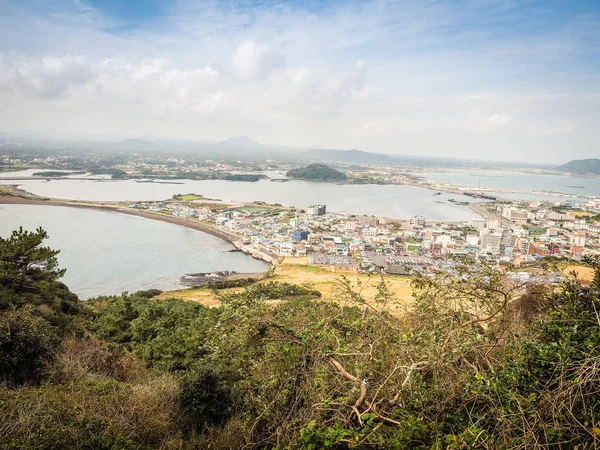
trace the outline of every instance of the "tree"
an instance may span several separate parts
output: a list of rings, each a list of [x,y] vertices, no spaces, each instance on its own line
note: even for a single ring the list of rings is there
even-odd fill
[[[45,230],[38,228],[35,232],[25,231],[22,227],[13,232],[8,238],[0,238],[0,310],[14,307],[19,308],[27,304],[48,306],[56,313],[53,320],[63,321],[67,319],[65,314],[74,314],[80,312],[81,306],[76,295],[69,291],[68,287],[59,281],[66,271],[59,268],[56,256],[60,251],[41,245],[48,236]]]
[[[60,250],[53,250],[49,247],[42,246],[43,241],[48,237],[47,232],[40,227],[34,232],[25,231],[21,226],[18,230],[13,231],[9,238],[0,238],[0,286],[4,289],[12,290],[17,293],[36,288],[38,283],[56,281],[64,275],[66,269],[59,269],[56,256]]]

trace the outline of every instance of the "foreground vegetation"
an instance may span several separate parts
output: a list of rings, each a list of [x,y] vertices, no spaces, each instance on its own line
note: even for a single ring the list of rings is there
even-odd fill
[[[285,283],[254,284],[237,292],[217,291],[222,306],[214,309],[176,299],[156,300],[156,290],[98,298],[82,304],[59,280],[64,273],[58,268],[55,251],[42,245],[46,233],[40,229],[33,233],[20,230],[0,242],[0,442],[3,448],[28,449],[183,449],[263,449],[379,448],[383,449],[552,448],[597,448],[600,443],[600,274],[599,261],[591,261],[596,276],[588,287],[569,281],[557,290],[535,285],[524,289],[485,267],[463,267],[458,273],[414,280],[415,301],[400,314],[388,314],[395,297],[382,280],[375,301],[365,301],[359,289],[342,278],[339,289],[340,303],[319,301],[318,293]]]

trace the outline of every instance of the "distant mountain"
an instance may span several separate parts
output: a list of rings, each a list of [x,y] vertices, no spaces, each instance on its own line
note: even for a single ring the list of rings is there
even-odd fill
[[[157,150],[168,148],[168,144],[147,140],[137,139],[126,139],[114,142],[107,145],[106,148],[112,150],[134,151],[138,151]]]
[[[248,148],[271,147],[270,145],[260,143],[247,136],[240,136],[236,137],[231,137],[223,141],[216,143],[214,147],[221,148],[226,148],[230,149],[234,148]]]
[[[123,153],[129,152],[168,153],[180,155],[201,155],[208,159],[230,159],[254,162],[269,160],[300,165],[313,163],[350,164],[376,164],[406,167],[476,167],[484,169],[496,169],[520,167],[527,167],[568,171],[575,173],[598,173],[598,159],[574,161],[558,168],[554,166],[519,162],[506,162],[410,155],[392,155],[369,152],[355,149],[349,150],[340,150],[323,148],[317,144],[310,147],[287,146],[261,143],[247,136],[234,136],[219,142],[200,140],[176,140],[149,134],[129,138],[125,135],[97,134],[83,138],[50,130],[27,130],[16,132],[0,132],[0,146],[4,148],[13,145],[26,145],[32,148],[42,148],[71,149],[75,151],[85,151],[90,150]],[[573,163],[582,163],[582,168],[569,167]],[[125,139],[115,141],[121,137]]]
[[[573,160],[567,163],[556,168],[557,171],[572,173],[577,174],[589,174],[600,175],[600,159],[596,158],[591,159]]]
[[[390,164],[394,163],[394,159],[389,156],[375,153],[371,153],[359,150],[344,150],[322,149],[311,149],[301,154],[309,159],[314,160],[334,162],[356,163],[375,164]]]
[[[323,164],[310,164],[308,166],[288,171],[286,175],[291,178],[320,181],[345,181],[347,178],[346,174]]]

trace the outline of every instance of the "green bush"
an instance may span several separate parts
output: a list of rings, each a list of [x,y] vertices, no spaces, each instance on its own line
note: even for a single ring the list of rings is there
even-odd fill
[[[250,278],[245,278],[230,280],[211,281],[200,287],[218,290],[225,289],[241,287],[246,287],[258,281],[258,278],[252,278],[248,277]]]
[[[42,318],[32,314],[32,308],[28,307],[0,313],[0,379],[12,385],[39,381],[48,365],[52,359],[60,342],[60,338],[55,328]]]
[[[204,353],[204,342],[219,311],[214,309],[210,309],[196,303],[175,299],[157,301],[142,297],[124,295],[117,297],[102,297],[93,301],[95,316],[89,327],[101,338],[125,345],[132,353],[143,360],[150,367],[170,371],[188,370],[195,366],[198,360]]]
[[[181,426],[188,432],[200,432],[208,425],[221,425],[230,417],[233,407],[232,390],[221,378],[215,370],[207,366],[201,366],[189,374],[184,380],[178,401]]]

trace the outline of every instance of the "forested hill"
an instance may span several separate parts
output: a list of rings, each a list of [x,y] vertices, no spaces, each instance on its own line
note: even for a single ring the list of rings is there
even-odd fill
[[[287,176],[293,178],[309,180],[332,181],[343,181],[347,180],[347,176],[344,173],[323,164],[310,164],[309,166],[291,170],[286,173]]]
[[[600,260],[588,259],[596,277],[587,286],[570,279],[559,286],[521,286],[503,273],[473,261],[457,267],[455,272],[412,278],[413,301],[409,306],[399,300],[382,278],[375,302],[363,297],[363,287],[343,278],[325,301],[319,301],[320,292],[286,282],[241,280],[210,286],[221,305],[214,308],[176,298],[156,297],[161,291],[151,290],[81,301],[59,280],[65,272],[58,267],[57,252],[43,245],[48,233],[41,229],[34,232],[19,230],[0,240],[0,444],[1,449],[229,450],[233,449],[356,450],[504,449],[545,448],[597,449],[600,443],[600,320]]]
[[[600,159],[596,158],[590,158],[592,159],[573,160],[559,167],[555,170],[577,174],[589,174],[600,175]]]

